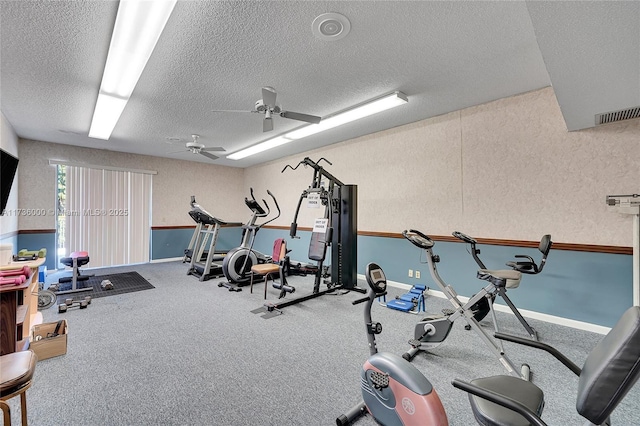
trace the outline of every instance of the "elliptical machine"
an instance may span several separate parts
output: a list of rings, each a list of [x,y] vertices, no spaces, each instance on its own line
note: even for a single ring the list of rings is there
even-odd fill
[[[361,384],[363,400],[346,413],[336,418],[336,425],[341,426],[348,425],[367,411],[380,423],[386,425],[412,425],[421,424],[433,426],[448,426],[448,420],[442,402],[429,380],[412,364],[398,355],[385,352],[379,353],[376,345],[375,334],[381,333],[382,325],[371,320],[371,307],[375,299],[386,294],[387,281],[383,270],[376,263],[368,263],[365,275],[370,288],[367,297],[352,302],[354,305],[365,302],[364,317],[371,355],[365,363],[361,372]]]
[[[514,364],[504,353],[503,347],[490,337],[485,330],[481,328],[478,322],[480,317],[484,317],[489,309],[488,298],[495,297],[496,288],[505,286],[507,279],[493,275],[487,271],[478,271],[477,278],[490,282],[464,304],[458,299],[457,294],[451,285],[447,285],[438,274],[436,263],[440,261],[439,256],[433,254],[432,248],[435,244],[431,238],[420,232],[412,229],[403,231],[402,235],[414,245],[419,248],[425,250],[428,264],[432,278],[451,303],[454,309],[448,311],[442,315],[435,315],[427,316],[416,324],[414,331],[414,338],[409,341],[411,349],[401,356],[409,362],[419,351],[437,347],[447,338],[455,320],[461,317],[465,319],[468,327],[476,332],[476,333],[498,359],[505,369],[514,376],[529,380],[530,376],[530,370],[528,364],[523,364],[519,373]],[[487,312],[479,311],[476,307],[484,299],[487,304]]]
[[[256,224],[257,218],[266,217],[270,214],[270,209],[268,204],[263,198],[264,209],[254,197],[253,188],[250,188],[251,199],[245,197],[245,203],[252,212],[252,216],[248,223],[242,227],[243,231],[242,241],[240,246],[230,250],[224,258],[222,265],[222,272],[229,282],[219,282],[218,287],[226,287],[231,291],[241,291],[241,286],[248,285],[251,277],[250,272],[253,265],[269,261],[270,257],[253,249],[256,235],[260,228],[278,218],[281,212],[275,196],[267,189],[267,192],[273,200],[277,211],[276,216],[260,224]]]

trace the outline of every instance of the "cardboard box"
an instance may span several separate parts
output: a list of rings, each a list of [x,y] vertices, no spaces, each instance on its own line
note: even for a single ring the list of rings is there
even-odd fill
[[[62,319],[57,336],[55,332],[58,322],[45,323],[33,326],[30,345],[30,349],[34,351],[38,357],[38,361],[66,354],[67,350],[67,342],[68,330],[67,319]]]

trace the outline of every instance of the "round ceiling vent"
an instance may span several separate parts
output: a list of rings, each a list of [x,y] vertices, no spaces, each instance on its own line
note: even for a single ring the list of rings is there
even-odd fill
[[[337,13],[324,13],[315,18],[312,24],[312,30],[316,38],[323,40],[338,40],[344,38],[350,31],[350,22],[345,16]]]

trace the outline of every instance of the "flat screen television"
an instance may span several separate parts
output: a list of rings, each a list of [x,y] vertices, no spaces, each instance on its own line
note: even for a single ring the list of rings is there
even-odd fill
[[[0,149],[1,161],[0,165],[1,173],[1,180],[0,184],[1,188],[1,208],[0,212],[4,213],[9,196],[16,173],[19,159]]]

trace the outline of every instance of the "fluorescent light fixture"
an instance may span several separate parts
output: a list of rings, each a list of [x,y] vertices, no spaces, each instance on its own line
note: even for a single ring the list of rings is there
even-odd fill
[[[108,140],[119,118],[127,103],[127,99],[124,99],[104,94],[99,94],[98,97],[91,127],[89,133],[89,137],[94,138]]]
[[[292,139],[287,138],[283,136],[280,136],[270,139],[258,144],[232,154],[226,157],[233,160],[238,160],[258,153],[293,141]]]
[[[408,102],[407,96],[399,91],[391,93],[355,106],[341,112],[333,114],[321,120],[320,124],[309,124],[292,131],[285,134],[258,144],[230,155],[226,157],[233,160],[238,160],[274,147],[324,131],[389,109],[404,104]]]
[[[177,0],[120,0],[119,6],[95,111],[93,117],[89,137],[108,140],[145,67],[174,8]],[[110,109],[115,103],[118,108]]]
[[[322,119],[319,124],[311,124],[285,134],[285,137],[292,139],[299,139],[363,118],[403,104],[408,102],[407,96],[398,91],[382,97],[348,109],[344,111]]]

